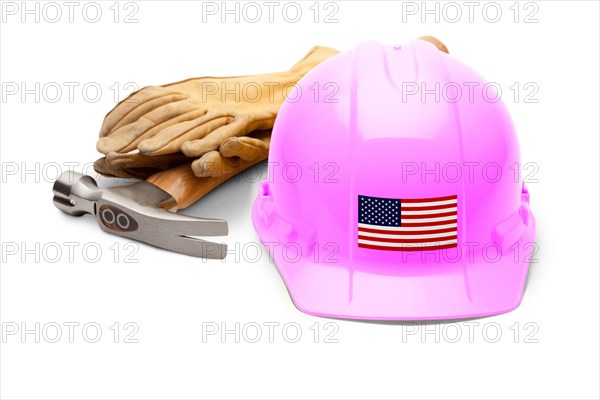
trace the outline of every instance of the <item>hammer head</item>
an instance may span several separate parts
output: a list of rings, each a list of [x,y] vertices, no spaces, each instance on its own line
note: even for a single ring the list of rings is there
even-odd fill
[[[98,188],[96,181],[92,177],[73,171],[66,171],[56,180],[53,186],[54,197],[53,202],[57,208],[66,213],[75,216],[80,216],[87,213],[94,214],[94,202],[98,201],[102,196],[102,190]]]
[[[64,172],[54,185],[54,203],[57,208],[71,215],[78,216],[88,213],[95,215],[101,229],[107,232],[141,241],[176,252],[207,258],[225,258],[227,248],[225,244],[206,241],[194,236],[224,236],[228,234],[228,226],[226,220],[193,217],[168,211],[159,206],[172,199],[171,195],[156,186],[144,181],[125,186],[107,188],[103,190],[98,188],[96,182],[90,177],[74,172]]]

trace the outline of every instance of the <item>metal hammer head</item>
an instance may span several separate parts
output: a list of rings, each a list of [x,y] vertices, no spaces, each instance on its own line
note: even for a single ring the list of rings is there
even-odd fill
[[[160,207],[161,202],[171,199],[171,195],[156,186],[144,181],[125,186],[100,189],[93,178],[76,172],[64,172],[54,184],[54,205],[62,211],[71,215],[78,216],[88,213],[95,215],[100,228],[107,232],[141,241],[176,252],[207,258],[224,258],[227,251],[226,244],[206,241],[194,236],[224,236],[228,234],[228,225],[226,220],[193,217],[168,211]]]
[[[53,200],[55,206],[65,213],[75,216],[80,216],[88,213],[95,214],[94,203],[102,198],[102,190],[98,188],[96,181],[92,177],[73,171],[66,171],[56,180],[53,186],[54,197]]]

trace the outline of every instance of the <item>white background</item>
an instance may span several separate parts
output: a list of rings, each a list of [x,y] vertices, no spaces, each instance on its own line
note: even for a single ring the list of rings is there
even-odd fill
[[[46,9],[37,23],[33,14],[21,23],[21,2],[16,15],[3,14],[0,45],[2,83],[25,83],[29,89],[55,82],[63,87],[62,97],[53,104],[54,93],[4,96],[1,105],[1,236],[4,259],[1,268],[1,319],[5,330],[15,326],[33,328],[36,322],[48,329],[37,344],[34,335],[2,335],[0,394],[3,398],[307,398],[599,398],[599,342],[598,173],[599,3],[540,1],[531,6],[520,2],[516,24],[513,2],[498,2],[503,14],[498,23],[487,22],[479,4],[470,23],[467,9],[461,1],[462,19],[454,24],[443,20],[444,3],[438,4],[442,19],[437,23],[434,16],[406,15],[400,2],[337,2],[337,23],[324,23],[324,3],[316,24],[310,2],[300,4],[303,14],[299,23],[286,22],[279,6],[271,24],[265,14],[258,23],[220,21],[220,14],[203,19],[201,2],[136,1],[138,23],[123,23],[124,17],[136,9],[121,3],[117,24],[111,2],[99,3],[103,13],[97,24],[84,20],[80,2],[70,23],[67,6],[58,1],[63,19],[51,24],[55,10]],[[51,200],[52,177],[70,161],[88,167],[97,157],[95,141],[104,115],[115,105],[114,83],[120,87],[119,99],[131,91],[124,84],[134,82],[141,87],[205,75],[227,76],[287,70],[316,43],[346,51],[365,39],[398,44],[426,33],[443,39],[453,54],[504,88],[504,98],[518,130],[523,161],[538,164],[537,183],[530,184],[532,208],[538,221],[538,263],[532,264],[523,304],[512,313],[472,321],[475,334],[469,339],[469,321],[416,326],[331,320],[304,315],[295,308],[280,277],[250,224],[250,211],[257,185],[248,178],[224,185],[187,211],[192,215],[227,218],[231,226],[228,242],[242,245],[223,262],[202,260],[156,249],[101,232],[89,216],[77,219],[55,210]],[[202,337],[204,323],[263,327],[261,340],[251,344],[252,329],[236,343],[234,335]],[[538,85],[537,103],[526,103],[524,91],[516,99],[508,87],[517,82],[521,88],[529,81]],[[97,343],[88,343],[80,330],[88,322],[101,326],[103,335]],[[288,322],[303,330],[299,342],[290,344],[281,329]],[[138,325],[137,343],[123,343],[127,321]],[[86,99],[81,88],[89,82],[101,86],[102,94],[95,103],[93,90]],[[102,251],[98,262],[85,258],[81,248],[87,244]],[[62,339],[53,344],[53,323],[63,326]],[[67,322],[80,323],[70,344]],[[270,344],[267,323],[280,323]],[[64,242],[78,242],[72,261]],[[71,102],[65,82],[78,82]],[[119,322],[121,334],[115,344],[112,327]],[[536,23],[523,23],[526,16],[535,10]],[[124,257],[137,247],[134,264]],[[52,262],[57,246],[62,249],[62,258]],[[17,246],[17,255],[4,251],[10,244]],[[458,343],[450,343],[457,331],[463,334]],[[454,19],[454,10],[446,8],[446,16]],[[498,328],[502,336],[492,344]],[[252,262],[258,248],[263,254]],[[325,333],[333,333],[329,344]],[[38,171],[23,175],[24,169]]]

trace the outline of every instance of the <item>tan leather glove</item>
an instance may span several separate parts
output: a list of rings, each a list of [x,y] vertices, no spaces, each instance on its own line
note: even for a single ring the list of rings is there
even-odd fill
[[[219,78],[208,77],[191,79],[158,87],[147,87],[133,94],[118,104],[105,118],[97,148],[107,156],[96,161],[95,169],[102,174],[111,176],[145,178],[158,171],[171,168],[200,157],[191,164],[195,174],[201,177],[218,176],[241,170],[266,159],[270,142],[270,128],[287,92],[307,72],[322,61],[338,53],[336,49],[316,46],[288,72],[251,76]],[[426,36],[418,38],[432,43],[441,51],[448,52],[446,46],[436,38]],[[254,132],[249,136],[242,136],[255,129],[269,129],[265,131]]]
[[[262,131],[271,129],[278,111],[289,91],[311,68],[339,52],[330,48],[317,46],[287,72],[249,76],[217,78],[213,77],[196,78],[162,86],[144,88],[119,103],[105,118],[97,145],[99,151],[108,155],[106,162],[111,166],[116,165],[121,157],[141,167],[145,162],[150,167],[153,159],[142,156],[156,156],[180,152],[189,157],[199,157],[210,151],[217,150],[221,144],[231,137],[242,136],[254,131]],[[124,155],[137,148],[140,155]]]
[[[188,157],[181,153],[176,153],[156,156],[134,155],[130,157],[119,157],[110,164],[110,155],[97,160],[94,165],[94,169],[102,175],[113,177],[146,179],[159,171],[173,168],[186,163],[191,163],[191,167],[195,175],[199,177],[220,177],[234,173],[238,173],[266,159],[268,154],[271,136],[271,130],[254,132],[247,136],[228,138],[217,150],[208,152],[198,159],[192,162],[193,158]]]

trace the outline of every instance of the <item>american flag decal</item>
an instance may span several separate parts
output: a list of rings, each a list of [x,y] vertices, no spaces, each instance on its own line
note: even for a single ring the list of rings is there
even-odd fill
[[[457,247],[457,195],[451,196],[417,199],[394,199],[373,197],[358,195],[358,247],[381,250],[411,251],[416,250],[433,250]]]

